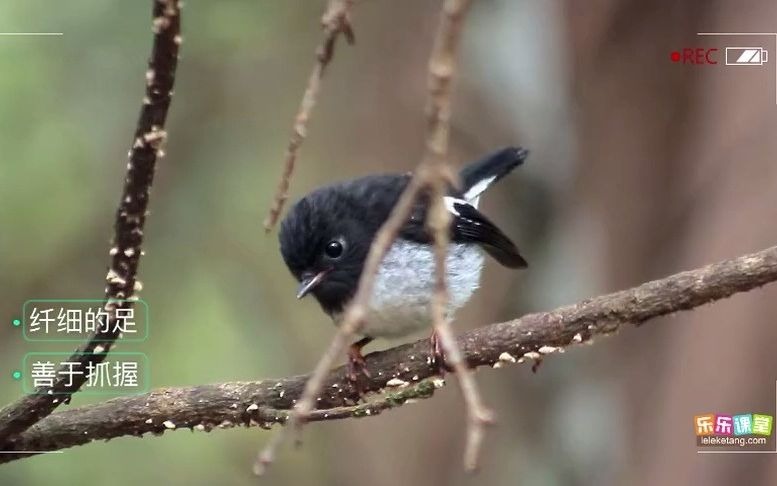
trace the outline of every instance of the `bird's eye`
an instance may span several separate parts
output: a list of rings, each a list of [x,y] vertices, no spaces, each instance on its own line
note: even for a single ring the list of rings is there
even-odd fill
[[[324,251],[326,256],[332,259],[336,259],[342,256],[344,248],[343,242],[339,240],[333,240],[328,242],[326,246]]]

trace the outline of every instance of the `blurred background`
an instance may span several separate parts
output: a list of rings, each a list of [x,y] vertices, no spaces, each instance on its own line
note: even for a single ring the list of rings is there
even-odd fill
[[[737,38],[730,45],[755,44],[771,50],[766,67],[693,66],[670,62],[670,52],[683,48],[727,45],[728,39],[696,37],[696,32],[777,32],[777,3],[766,0],[594,0],[476,0],[467,20],[453,108],[452,163],[460,165],[498,147],[516,143],[532,150],[528,162],[483,199],[484,210],[517,242],[531,267],[515,273],[488,262],[481,291],[458,317],[457,329],[463,330],[557,306],[777,244],[777,151],[774,59],[775,37]],[[720,485],[777,483],[777,455],[698,455],[691,417],[705,412],[775,411],[777,285],[642,326],[546,360],[536,375],[525,365],[476,373],[485,398],[498,414],[499,425],[489,432],[479,476],[462,473],[464,408],[457,385],[447,386],[433,398],[374,418],[311,425],[302,450],[284,450],[266,484]],[[310,371],[334,331],[313,300],[296,301],[294,283],[279,255],[276,234],[265,236],[261,225],[275,187],[293,118],[313,62],[324,1],[188,0],[183,13],[184,44],[168,126],[167,157],[158,164],[140,274],[152,321],[148,342],[117,348],[148,353],[154,387],[285,376]],[[141,98],[150,43],[150,2],[106,0],[0,2],[0,32],[58,31],[63,37],[0,37],[0,380],[0,402],[18,398],[22,387],[9,376],[26,352],[42,350],[9,324],[31,298],[101,298],[114,211]],[[441,2],[428,0],[362,0],[354,8],[355,46],[340,44],[327,74],[291,188],[294,199],[323,183],[377,171],[410,171],[422,156],[426,64]],[[117,439],[0,466],[1,485],[96,484],[108,478],[112,484],[257,484],[249,469],[256,451],[271,435],[262,429],[234,429],[207,434],[178,431],[159,437]],[[100,399],[76,395],[74,406]],[[378,341],[368,351],[393,344]]]

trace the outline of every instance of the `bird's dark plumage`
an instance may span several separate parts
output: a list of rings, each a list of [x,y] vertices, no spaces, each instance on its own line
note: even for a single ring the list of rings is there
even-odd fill
[[[523,162],[529,153],[524,148],[506,148],[490,154],[478,161],[466,166],[461,170],[459,178],[461,185],[460,191],[452,187],[445,203],[452,215],[451,232],[451,242],[478,244],[500,263],[508,268],[519,268],[526,267],[527,263],[519,253],[518,249],[504,233],[476,208],[480,194]],[[431,243],[431,235],[425,225],[425,219],[428,206],[428,200],[421,198],[410,220],[400,233],[401,236],[420,243]]]
[[[472,205],[459,203],[455,201],[452,203],[455,214],[453,221],[453,241],[475,243],[479,245],[501,264],[509,268],[522,268],[527,266],[527,262],[523,258],[514,244],[507,236]]]
[[[362,268],[375,234],[387,218],[410,180],[410,174],[372,175],[319,188],[303,198],[294,205],[282,223],[279,236],[282,255],[293,275],[301,282],[310,284],[310,290],[330,316],[340,312],[356,291]],[[511,240],[475,207],[481,193],[524,161],[529,152],[519,148],[505,148],[463,168],[460,173],[461,188],[451,188],[444,202],[452,215],[450,235],[452,243],[472,244],[480,246],[500,263],[511,268],[525,267],[526,263]],[[410,218],[399,233],[400,239],[423,245],[430,245],[432,240],[424,222],[429,205],[428,194],[420,197]],[[306,287],[300,294],[308,292]]]

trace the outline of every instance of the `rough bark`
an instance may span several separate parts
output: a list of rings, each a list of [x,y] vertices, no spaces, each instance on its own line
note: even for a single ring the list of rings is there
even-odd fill
[[[550,311],[530,314],[514,320],[489,325],[463,334],[458,341],[469,365],[498,367],[515,362],[531,361],[535,363],[550,354],[561,353],[568,346],[592,342],[593,337],[615,333],[623,324],[640,324],[654,318],[693,308],[762,286],[777,279],[777,246],[640,285],[633,288],[589,299]],[[202,431],[239,425],[258,425],[268,427],[275,423],[284,423],[303,389],[308,376],[302,375],[288,378],[159,389],[143,395],[119,398],[52,414],[23,433],[11,444],[10,450],[56,450],[84,444],[94,440],[149,433],[160,434],[167,430],[185,428]],[[361,389],[378,392],[390,387],[388,394],[374,402],[354,406],[357,395],[346,375],[345,366],[332,370],[311,420],[324,420],[375,415],[386,409],[401,405],[409,399],[429,397],[438,383],[434,377],[438,367],[431,365],[428,340],[422,340],[383,351],[369,354],[366,358],[367,370],[372,378],[362,377]],[[0,455],[0,463],[12,461],[29,455]]]

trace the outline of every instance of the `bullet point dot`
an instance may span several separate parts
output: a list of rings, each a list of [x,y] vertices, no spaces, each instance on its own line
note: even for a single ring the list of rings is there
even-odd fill
[[[21,321],[18,319],[13,319],[12,324],[17,327],[21,325]]]
[[[21,371],[17,370],[15,370],[14,372],[13,370],[12,376],[14,380],[19,380],[22,378],[22,374]]]

